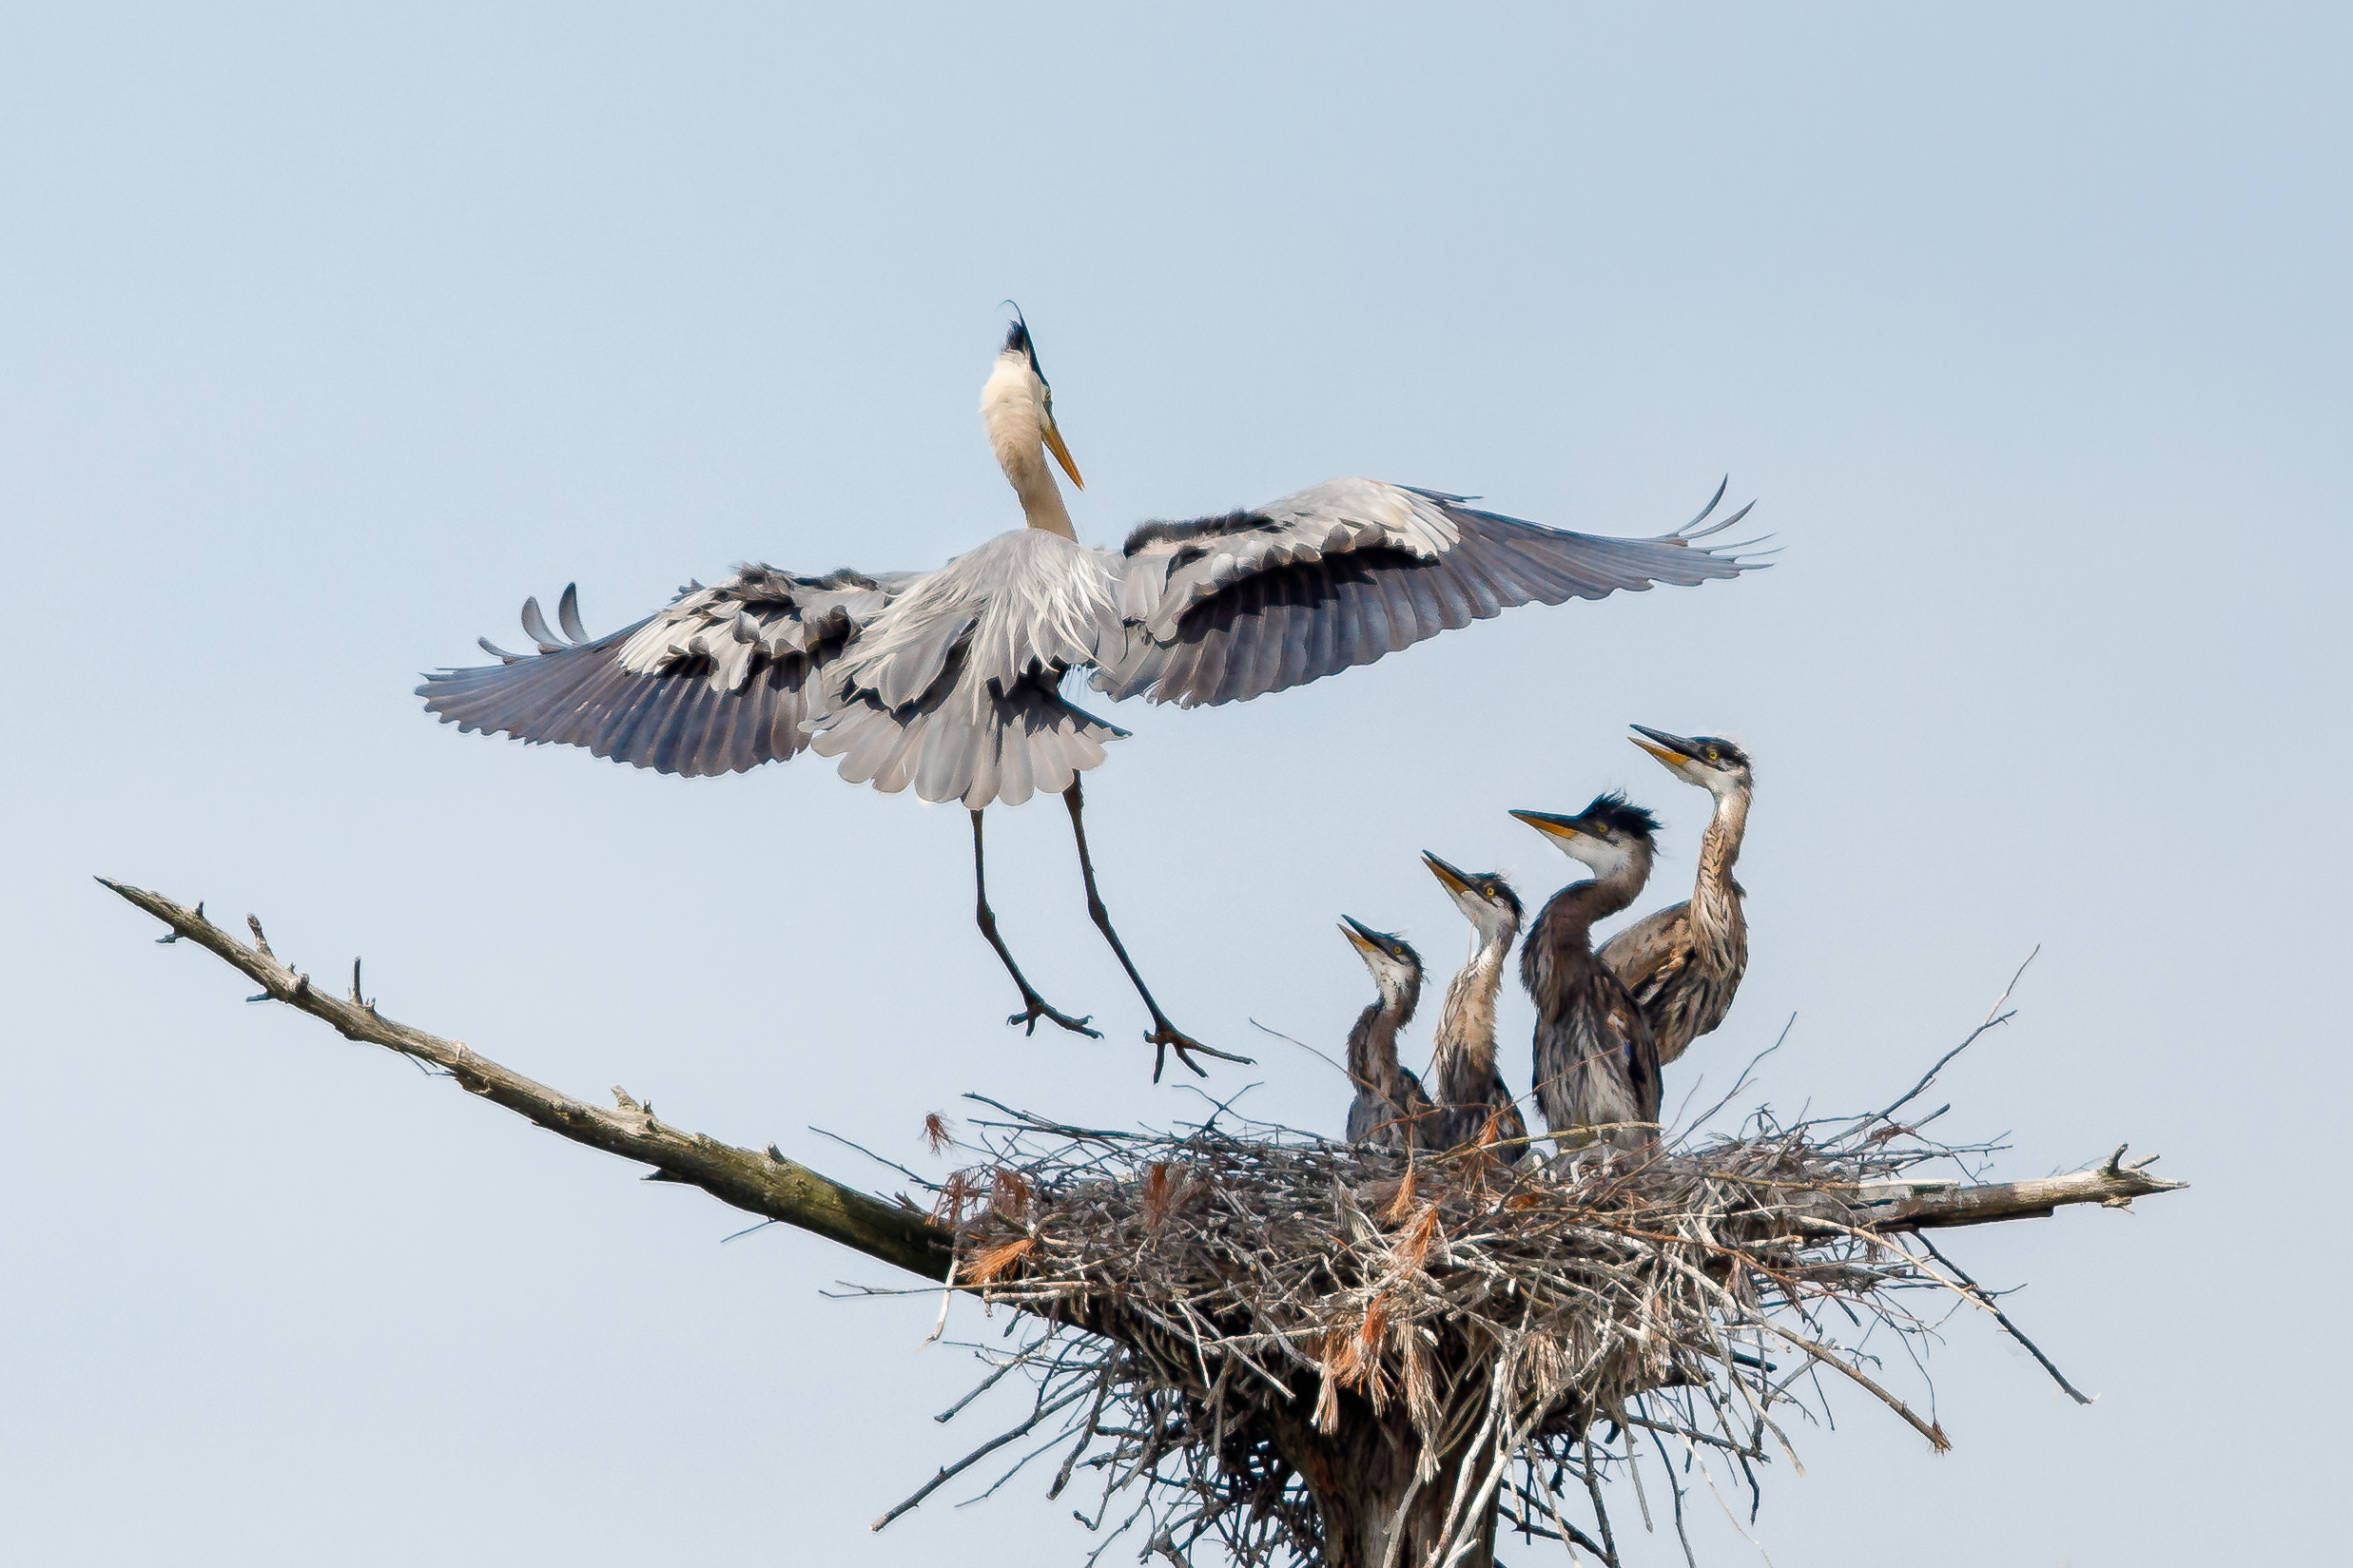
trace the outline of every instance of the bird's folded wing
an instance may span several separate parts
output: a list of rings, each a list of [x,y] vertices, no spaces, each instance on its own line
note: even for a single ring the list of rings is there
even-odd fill
[[[1613,935],[1597,955],[1642,1006],[1648,1007],[1659,992],[1692,961],[1694,949],[1685,902],[1656,911]]]
[[[1702,528],[1716,501],[1682,531],[1650,538],[1612,538],[1557,530],[1468,507],[1458,497],[1364,479],[1342,478],[1253,511],[1180,523],[1146,523],[1133,532],[1122,552],[1121,608],[1130,632],[1127,647],[1094,678],[1099,689],[1189,707],[1244,700],[1321,678],[1520,604],[1603,597],[1614,591],[1731,577],[1759,564],[1740,557],[1740,547],[1699,542],[1740,520],[1747,509]]]
[[[807,745],[804,725],[822,711],[819,669],[914,576],[871,577],[846,571],[811,578],[749,565],[717,587],[690,586],[663,611],[605,637],[587,638],[579,619],[575,589],[567,587],[559,607],[562,640],[551,631],[535,599],[526,602],[521,620],[537,651],[517,655],[482,641],[500,665],[440,670],[417,688],[430,711],[468,731],[502,732],[529,742],[575,745],[615,761],[688,776],[717,775],[791,757]]]

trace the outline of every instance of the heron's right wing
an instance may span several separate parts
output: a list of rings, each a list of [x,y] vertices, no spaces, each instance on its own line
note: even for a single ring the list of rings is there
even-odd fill
[[[824,710],[820,669],[915,576],[869,577],[847,570],[809,578],[754,565],[714,588],[691,585],[657,614],[598,639],[586,637],[574,587],[566,588],[557,610],[564,639],[552,632],[535,598],[525,603],[522,622],[537,651],[517,656],[482,640],[500,665],[440,670],[417,689],[429,710],[465,730],[508,734],[531,743],[576,745],[601,756],[667,773],[702,777],[742,770],[767,761],[788,759],[808,745],[804,724]]]
[[[1461,497],[1361,478],[1333,480],[1249,512],[1177,523],[1146,523],[1132,532],[1121,552],[1121,607],[1130,630],[1129,646],[1094,679],[1099,689],[1189,707],[1244,700],[1323,678],[1514,607],[1731,577],[1760,563],[1702,540],[1740,520],[1747,509],[1702,528],[1716,501],[1682,531],[1647,538],[1612,538],[1560,530],[1468,507]]]

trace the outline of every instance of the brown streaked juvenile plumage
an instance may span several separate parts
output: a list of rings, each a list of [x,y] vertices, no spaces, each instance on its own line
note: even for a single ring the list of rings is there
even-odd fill
[[[1657,823],[1647,811],[1615,794],[1602,796],[1575,816],[1521,811],[1511,813],[1596,872],[1594,879],[1571,884],[1549,900],[1529,929],[1522,953],[1522,976],[1539,1013],[1533,1041],[1534,1093],[1548,1128],[1571,1147],[1598,1140],[1627,1150],[1645,1150],[1655,1137],[1661,1099],[1658,1052],[1648,1023],[1627,990],[1591,950],[1590,932],[1594,922],[1625,908],[1638,895],[1651,869]]]
[[[1418,953],[1398,936],[1376,931],[1344,915],[1342,930],[1372,975],[1379,996],[1358,1016],[1347,1042],[1347,1070],[1355,1088],[1346,1125],[1349,1142],[1405,1152],[1429,1141],[1424,1131],[1433,1110],[1418,1077],[1398,1063],[1397,1036],[1414,1015],[1425,973]]]
[[[1743,889],[1733,876],[1755,787],[1750,759],[1740,746],[1716,737],[1682,737],[1634,725],[1645,739],[1634,742],[1684,782],[1708,790],[1715,802],[1714,812],[1702,837],[1692,900],[1651,914],[1611,938],[1599,956],[1626,987],[1651,1026],[1663,1066],[1679,1058],[1697,1038],[1715,1030],[1727,1015],[1743,975],[1748,955]]]
[[[1526,1126],[1497,1065],[1496,1005],[1505,965],[1524,917],[1523,903],[1499,873],[1465,873],[1427,851],[1423,861],[1473,926],[1472,956],[1448,987],[1433,1039],[1428,1088],[1437,1108],[1432,1142],[1444,1147],[1458,1147],[1491,1134],[1515,1159],[1525,1152]]]

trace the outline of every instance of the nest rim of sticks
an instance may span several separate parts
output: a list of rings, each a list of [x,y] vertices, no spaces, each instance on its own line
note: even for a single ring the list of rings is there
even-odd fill
[[[1941,1145],[1880,1114],[1781,1126],[1760,1109],[1737,1131],[1629,1153],[1597,1146],[1546,1159],[1494,1143],[1404,1154],[1355,1148],[1215,1109],[1204,1121],[1161,1133],[1071,1127],[969,1095],[1006,1118],[973,1120],[972,1160],[928,1189],[956,1243],[951,1287],[1018,1310],[1002,1344],[972,1346],[993,1364],[982,1389],[1018,1371],[1032,1383],[1031,1414],[876,1521],[879,1529],[981,1460],[1025,1437],[1038,1440],[982,1496],[1043,1454],[1064,1450],[1048,1495],[1059,1497],[1082,1469],[1101,1480],[1101,1502],[1079,1521],[1108,1534],[1088,1561],[1141,1524],[1144,1555],[1182,1565],[1203,1541],[1252,1566],[1321,1561],[1326,1522],[1301,1465],[1303,1447],[1376,1437],[1407,1452],[1412,1489],[1431,1484],[1450,1546],[1473,1545],[1494,1527],[1567,1540],[1614,1564],[1618,1556],[1601,1481],[1632,1468],[1637,1441],[1680,1444],[1685,1476],[1709,1455],[1737,1467],[1756,1513],[1759,1466],[1794,1452],[1777,1406],[1817,1419],[1826,1371],[1867,1391],[1941,1450],[1945,1434],[1875,1377],[1885,1340],[1913,1353],[1955,1307],[1993,1303],[1938,1255],[1867,1228],[1857,1207],[1931,1162],[1956,1161],[1967,1174],[1993,1147]],[[1906,1295],[1925,1288],[1945,1297],[1946,1311],[1915,1310]],[[1667,1464],[1679,1535],[1685,1495]]]

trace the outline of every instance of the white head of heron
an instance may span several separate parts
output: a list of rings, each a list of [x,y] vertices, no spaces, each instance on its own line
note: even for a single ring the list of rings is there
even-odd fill
[[[1523,906],[1514,890],[1500,873],[1466,873],[1426,850],[1422,860],[1475,930],[1477,941],[1483,945],[1515,933],[1523,916]]]
[[[1509,814],[1535,828],[1565,854],[1590,867],[1600,879],[1608,880],[1652,850],[1660,823],[1647,809],[1631,803],[1621,792],[1599,796],[1581,813],[1565,814],[1515,810]]]
[[[1642,738],[1629,737],[1635,745],[1685,782],[1708,790],[1717,797],[1753,789],[1753,775],[1749,757],[1739,745],[1725,739],[1708,736],[1683,737],[1640,725],[1630,726]]]
[[[1050,489],[1053,481],[1044,465],[1044,454],[1049,452],[1075,486],[1082,490],[1085,484],[1055,423],[1052,390],[1040,367],[1033,339],[1018,312],[982,392],[981,411],[993,446],[1002,467],[1027,504],[1034,485],[1040,481]]]
[[[1372,977],[1384,1001],[1394,1007],[1420,980],[1423,972],[1420,958],[1413,948],[1395,934],[1380,932],[1343,915],[1340,929],[1359,954]]]

